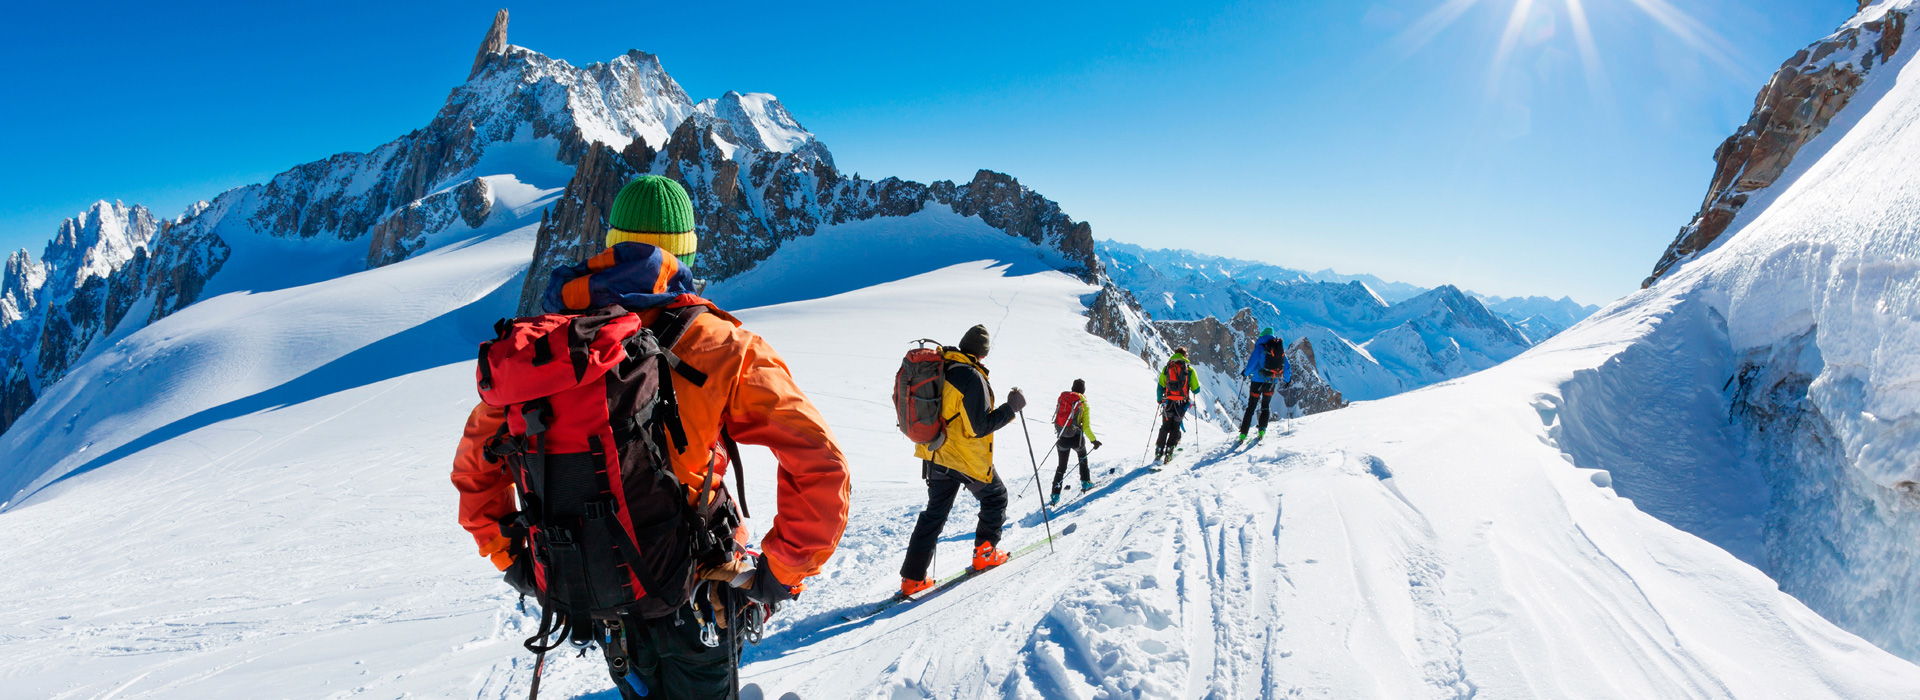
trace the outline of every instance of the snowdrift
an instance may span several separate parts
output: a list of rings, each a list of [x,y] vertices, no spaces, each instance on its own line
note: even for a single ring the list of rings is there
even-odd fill
[[[1673,307],[1667,319],[1614,359],[1566,386],[1569,452],[1578,464],[1613,469],[1617,488],[1647,510],[1752,562],[1821,614],[1901,657],[1920,659],[1920,422],[1920,180],[1913,165],[1920,161],[1920,94],[1908,21],[1914,2],[1876,1],[1813,50],[1806,72],[1855,63],[1863,78],[1841,111],[1802,147],[1770,186],[1734,197],[1743,202],[1724,234],[1695,256],[1684,258],[1652,287],[1602,313],[1633,316],[1649,308]]]
[[[739,315],[776,345],[846,446],[855,469],[854,520],[832,565],[749,652],[743,678],[769,698],[794,690],[804,697],[1907,697],[1920,683],[1920,669],[1832,626],[1737,557],[1649,516],[1562,452],[1556,394],[1577,369],[1597,368],[1670,319],[1674,303],[1620,307],[1522,359],[1466,379],[1302,421],[1298,431],[1237,452],[1202,426],[1181,463],[1157,475],[1139,469],[1149,428],[1151,372],[1139,359],[1084,332],[1084,299],[1098,288],[1043,266],[1045,250],[932,209],[910,217],[831,227],[774,255],[755,288],[718,286],[715,295],[785,294]],[[225,293],[126,337],[79,369],[100,394],[58,414],[108,458],[71,473],[0,516],[15,540],[16,575],[0,582],[0,680],[25,697],[289,697],[518,697],[530,679],[530,658],[517,644],[535,625],[454,523],[447,459],[473,395],[469,351],[492,317],[510,308],[531,241],[527,227],[478,233],[395,265],[263,294]],[[1062,504],[1051,526],[1080,525],[1053,552],[1024,558],[925,602],[851,624],[842,615],[891,594],[904,541],[925,495],[907,444],[893,429],[885,392],[901,351],[914,337],[952,337],[976,322],[996,329],[992,379],[1001,393],[1018,385],[1041,402],[1076,378],[1086,378],[1098,436],[1096,490]],[[999,439],[1000,467],[1015,493],[1007,542],[1031,542],[1046,532],[1022,434],[1011,426]],[[960,262],[895,278],[824,297],[842,280],[932,238]],[[551,697],[613,697],[597,658],[556,657],[547,671]],[[943,573],[963,566],[974,507],[962,499],[935,565]],[[765,452],[748,447],[748,496],[762,521],[772,514],[772,466]],[[308,350],[261,353],[261,340],[299,333]],[[1045,415],[1028,421],[1044,444]],[[191,370],[208,381],[166,381]]]

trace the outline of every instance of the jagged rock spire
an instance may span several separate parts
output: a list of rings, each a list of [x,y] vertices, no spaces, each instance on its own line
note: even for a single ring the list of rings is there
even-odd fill
[[[479,75],[491,56],[504,54],[507,46],[507,31],[509,14],[507,8],[502,8],[496,14],[492,24],[479,48],[468,79],[470,80]]]

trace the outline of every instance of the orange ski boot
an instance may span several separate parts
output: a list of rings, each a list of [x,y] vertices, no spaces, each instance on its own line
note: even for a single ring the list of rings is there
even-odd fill
[[[918,580],[903,578],[901,584],[900,595],[904,597],[909,597],[925,591],[933,587],[935,583],[934,579]]]
[[[1003,564],[1009,560],[1010,556],[1007,552],[999,549],[992,544],[983,542],[975,547],[972,562],[972,570],[980,571],[992,568]]]

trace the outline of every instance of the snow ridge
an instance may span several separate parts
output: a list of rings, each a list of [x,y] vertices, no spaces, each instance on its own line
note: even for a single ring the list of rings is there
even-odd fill
[[[1706,509],[1647,509],[1750,560],[1820,614],[1893,653],[1920,660],[1920,611],[1910,595],[1920,586],[1920,409],[1920,271],[1913,252],[1920,249],[1920,187],[1911,164],[1920,161],[1920,90],[1913,87],[1912,30],[1906,21],[1914,1],[1870,2],[1839,31],[1789,61],[1761,95],[1754,120],[1728,143],[1757,139],[1753,158],[1722,158],[1738,178],[1717,177],[1708,204],[1727,228],[1708,241],[1690,239],[1707,215],[1698,216],[1661,262],[1658,284],[1603,311],[1601,317],[1673,307],[1661,325],[1686,324],[1708,339],[1681,353],[1662,349],[1664,331],[1642,332],[1640,343],[1653,349],[1641,358],[1602,367],[1598,375],[1568,386],[1570,403],[1583,394],[1604,410],[1627,415],[1646,407],[1630,395],[1604,400],[1604,385],[1624,386],[1668,376],[1658,387],[1705,405],[1668,413],[1669,420],[1643,421],[1642,444],[1728,444],[1703,450],[1702,461],[1680,465],[1683,481],[1736,479],[1758,484],[1764,493],[1713,494]],[[1639,456],[1573,453],[1581,466],[1614,469],[1621,492],[1662,488],[1658,473],[1635,474]],[[1846,80],[1844,91],[1815,93],[1796,114],[1814,122],[1781,121],[1767,108],[1803,99],[1782,85],[1801,85],[1810,75]],[[1775,151],[1767,138],[1800,138]],[[1781,127],[1755,135],[1755,123]]]

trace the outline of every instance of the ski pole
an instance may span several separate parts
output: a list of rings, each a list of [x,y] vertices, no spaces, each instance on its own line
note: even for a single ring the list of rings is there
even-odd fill
[[[1147,460],[1148,453],[1153,449],[1157,432],[1156,429],[1156,422],[1162,412],[1164,405],[1164,401],[1156,403],[1156,409],[1150,416],[1148,425],[1149,429],[1149,435],[1146,441],[1146,445],[1143,449],[1142,463]]]
[[[1033,466],[1035,487],[1040,498],[1040,503],[1046,528],[1050,553],[1054,551],[1050,521],[1050,512],[1045,494],[1041,487],[1037,460],[1034,456],[1030,433],[1026,425],[1023,407],[1021,413],[1021,426],[1029,449],[1030,461]]]

